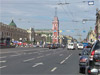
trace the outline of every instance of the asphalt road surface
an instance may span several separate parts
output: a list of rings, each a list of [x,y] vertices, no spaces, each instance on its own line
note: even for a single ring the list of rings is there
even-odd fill
[[[56,49],[40,48],[11,48],[9,49],[1,49],[0,52],[0,75],[83,75],[85,74],[80,74],[79,71],[79,55],[78,55],[81,50],[67,50],[66,48],[64,49],[60,48]]]

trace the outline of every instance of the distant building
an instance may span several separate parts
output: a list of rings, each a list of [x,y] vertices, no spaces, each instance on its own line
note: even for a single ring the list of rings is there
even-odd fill
[[[96,36],[97,40],[99,38],[100,40],[100,10],[97,9],[96,18],[96,24],[95,28]]]
[[[33,28],[29,28],[31,29],[27,29],[28,35],[29,42],[30,41],[34,41],[35,39],[35,32]]]
[[[18,26],[14,23],[13,19],[9,25],[8,25],[0,22],[0,39],[7,39],[8,38],[12,41],[32,41],[32,37],[33,39],[35,34],[34,32],[34,28],[33,30],[32,28],[27,30],[16,27]]]
[[[90,31],[88,33],[87,38],[87,42],[91,43],[92,45],[96,40],[96,35],[94,30],[90,29]]]
[[[67,39],[67,43],[69,43],[73,42],[73,37],[71,36],[66,36]]]
[[[38,43],[39,42],[43,41],[43,43],[52,43],[52,30],[48,29],[36,29],[35,32],[35,39]]]
[[[53,33],[52,42],[57,44],[58,42],[59,44],[59,21],[57,16],[55,16],[53,22],[52,21],[53,26],[52,31],[53,29]]]

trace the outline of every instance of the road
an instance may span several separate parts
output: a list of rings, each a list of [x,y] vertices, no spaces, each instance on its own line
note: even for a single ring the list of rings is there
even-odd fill
[[[60,48],[56,49],[40,48],[11,48],[9,49],[1,49],[0,52],[0,75],[84,75],[79,73],[79,55],[78,55],[81,50],[67,50],[66,48],[64,49]]]

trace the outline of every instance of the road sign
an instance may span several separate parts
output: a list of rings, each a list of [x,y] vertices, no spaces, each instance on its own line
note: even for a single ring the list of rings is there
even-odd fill
[[[94,1],[88,1],[88,5],[94,5]]]

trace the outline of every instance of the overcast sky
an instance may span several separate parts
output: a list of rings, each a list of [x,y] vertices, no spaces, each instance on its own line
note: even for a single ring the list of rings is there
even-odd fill
[[[94,30],[95,22],[96,21],[89,21],[84,24],[82,22],[83,19],[91,19],[95,20],[96,18],[96,8],[99,8],[100,10],[100,0],[0,0],[0,21],[6,24],[9,24],[11,21],[13,19],[17,26],[17,27],[25,29],[32,27],[36,29],[52,29],[52,21],[54,17],[55,13],[55,7],[57,7],[57,15],[59,19],[59,24],[60,30],[63,30],[63,32],[59,34],[70,35],[74,37],[79,38],[75,35],[80,34],[82,35],[82,39],[84,39],[86,36],[91,26]],[[88,1],[94,1],[94,5],[88,5]],[[66,2],[71,4],[59,5],[57,4],[61,3],[65,3]],[[72,22],[74,21],[79,21],[77,22]],[[86,2],[83,2],[84,1]]]

